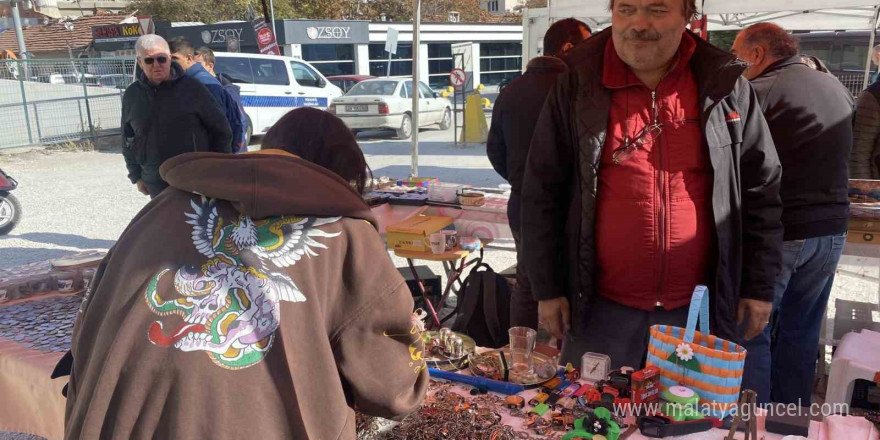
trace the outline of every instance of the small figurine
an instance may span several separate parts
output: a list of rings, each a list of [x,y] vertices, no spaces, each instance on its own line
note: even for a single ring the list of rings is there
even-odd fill
[[[525,405],[525,400],[521,397],[516,395],[512,395],[507,397],[505,401],[507,408],[512,409],[523,409]]]
[[[536,406],[545,402],[549,397],[549,395],[545,393],[541,392],[540,391],[537,395],[528,402],[530,406]]]

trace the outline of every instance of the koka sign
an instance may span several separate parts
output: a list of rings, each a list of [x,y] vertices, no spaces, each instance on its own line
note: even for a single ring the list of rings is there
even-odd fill
[[[351,39],[350,35],[351,27],[331,27],[310,27],[306,29],[307,37],[312,40],[329,39]]]

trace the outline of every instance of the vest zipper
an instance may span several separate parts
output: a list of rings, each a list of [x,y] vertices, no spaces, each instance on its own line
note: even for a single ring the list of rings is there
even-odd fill
[[[655,307],[663,307],[662,296],[663,289],[665,284],[667,251],[666,240],[666,199],[667,195],[665,190],[666,182],[666,178],[664,168],[665,156],[663,147],[658,136],[654,143],[658,158],[657,163],[657,184],[660,197],[658,222],[659,224],[658,230],[659,234],[658,238],[659,244],[660,269],[656,289],[656,298]],[[659,111],[657,101],[657,94],[656,89],[651,91],[653,120],[652,125],[659,125]]]

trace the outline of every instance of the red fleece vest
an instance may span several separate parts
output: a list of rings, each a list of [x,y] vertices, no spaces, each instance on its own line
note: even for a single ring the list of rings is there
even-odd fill
[[[604,86],[612,90],[612,101],[599,174],[598,205],[596,228],[600,295],[630,307],[648,310],[661,306],[668,310],[688,305],[695,285],[708,283],[714,238],[714,222],[712,208],[713,173],[708,152],[701,130],[698,88],[689,64],[697,43],[685,33],[678,52],[678,63],[664,78],[656,89],[656,97],[652,99],[652,91],[635,76],[618,56],[610,38],[606,47],[603,80]],[[613,153],[624,145],[624,137],[634,138],[653,119],[652,100],[656,106],[662,129],[660,136],[642,144],[631,157],[620,164],[614,164]]]

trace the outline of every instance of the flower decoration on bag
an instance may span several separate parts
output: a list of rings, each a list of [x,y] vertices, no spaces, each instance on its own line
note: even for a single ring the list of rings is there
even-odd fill
[[[677,346],[676,350],[676,354],[679,359],[686,362],[691,360],[694,356],[694,352],[692,347],[686,343],[682,343]]]
[[[586,416],[575,421],[575,429],[567,433],[562,440],[571,440],[579,438],[601,440],[599,439],[614,440],[618,440],[620,436],[621,430],[619,425],[613,418],[611,413],[607,408],[599,407],[593,413]]]
[[[696,359],[695,352],[692,346],[685,342],[679,343],[673,353],[668,356],[667,361],[683,368],[683,373],[689,370],[697,372],[701,372],[700,362]]]

